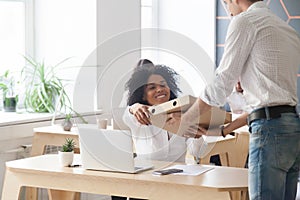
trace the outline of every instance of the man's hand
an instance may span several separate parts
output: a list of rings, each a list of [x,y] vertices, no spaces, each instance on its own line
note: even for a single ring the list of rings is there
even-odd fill
[[[178,112],[174,112],[167,114],[167,123],[168,121],[170,125],[175,123],[178,119],[179,122],[181,119],[181,115],[182,115],[181,111],[176,111]]]
[[[211,128],[207,129],[202,127],[198,125],[190,125],[186,130],[183,135],[184,137],[193,138],[199,138],[203,135],[210,136],[221,136],[221,129],[219,128]]]
[[[198,127],[198,133],[202,134],[200,135],[213,136],[222,136],[221,132],[221,128],[212,128],[206,129],[202,127]]]
[[[140,123],[144,125],[150,125],[151,123],[149,119],[150,113],[148,110],[149,106],[137,103],[135,103],[135,104],[131,106],[129,110],[131,114],[135,115],[134,116],[138,121]]]
[[[221,129],[219,128],[211,128],[207,129],[202,127],[197,124],[185,119],[185,115],[182,115],[182,117],[180,112],[174,112],[176,113],[172,113],[168,114],[167,122],[168,126],[178,126],[178,132],[177,134],[185,137],[192,138],[199,138],[203,135],[212,136],[221,136]]]
[[[207,131],[199,126],[199,117],[201,113],[205,113],[209,111],[211,108],[211,106],[207,104],[199,98],[198,98],[196,102],[183,114],[180,118],[175,116],[173,113],[169,114],[168,115],[167,122],[166,122],[170,127],[170,125],[178,127],[177,132],[178,135],[186,137],[198,138],[202,136],[203,135],[207,135]]]
[[[184,118],[184,115],[181,114],[181,112],[176,112],[172,113],[169,113],[167,116],[167,120],[166,122],[168,126],[171,126],[178,127],[178,131],[177,134],[181,136],[188,137],[197,138],[201,137],[201,135],[196,133],[198,132],[198,126],[196,125],[194,125],[189,121]]]

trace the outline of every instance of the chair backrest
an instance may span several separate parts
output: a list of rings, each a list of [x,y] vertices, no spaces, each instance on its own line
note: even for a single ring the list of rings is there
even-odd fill
[[[238,132],[240,133],[236,133],[236,140],[235,144],[232,149],[232,150],[229,154],[229,166],[233,167],[237,167],[244,168],[247,161],[247,159],[249,151],[249,132]]]
[[[238,132],[240,133],[235,133],[235,137],[233,138],[225,139],[216,143],[210,148],[208,147],[209,152],[205,154],[205,156],[201,158],[200,159],[200,164],[209,164],[210,160],[210,157],[214,155],[219,155],[220,157],[221,162],[222,166],[238,167],[243,168],[244,168],[247,160],[249,148],[249,133],[247,132]]]

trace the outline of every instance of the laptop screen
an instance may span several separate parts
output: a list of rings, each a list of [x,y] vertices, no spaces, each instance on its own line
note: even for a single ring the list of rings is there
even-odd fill
[[[78,125],[78,129],[80,145],[81,156],[83,167],[87,169],[102,170],[115,171],[128,172],[132,172],[134,169],[133,146],[132,139],[130,131],[124,130],[114,130],[98,129],[96,125]]]

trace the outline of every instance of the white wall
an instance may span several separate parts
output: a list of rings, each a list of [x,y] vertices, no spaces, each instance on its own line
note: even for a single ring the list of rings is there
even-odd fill
[[[190,51],[189,50],[177,52],[172,52],[160,51],[157,62],[169,65],[179,72],[181,76],[181,88],[185,94],[193,94],[197,96],[205,84],[205,78],[209,67],[210,75],[214,71],[215,49],[215,20],[216,22],[215,13],[216,11],[215,0],[206,1],[198,0],[165,0],[161,1],[157,0],[157,4],[158,10],[157,27],[161,29],[165,29],[173,31],[184,36],[186,40],[190,40],[190,42],[199,45],[195,52],[193,52],[193,45],[189,45]],[[181,44],[183,49],[185,44],[186,45],[188,41],[183,41],[183,45],[179,40],[173,41],[175,46]],[[197,61],[190,59],[194,54],[198,54]],[[162,39],[158,34],[158,42],[160,43]]]
[[[97,3],[97,36],[98,50],[97,54],[98,64],[97,90],[98,94],[98,106],[108,112],[114,107],[118,107],[122,99],[124,91],[124,84],[129,77],[128,73],[135,65],[140,57],[140,49],[141,38],[140,34],[141,20],[140,18],[141,14],[140,0],[121,1],[119,0],[99,0]]]
[[[192,40],[199,45],[205,50],[212,60],[215,60],[215,38],[216,4],[215,0],[206,1],[192,0],[165,0],[161,1],[158,1],[158,19],[157,23],[159,28],[161,28],[175,31],[184,35]]]

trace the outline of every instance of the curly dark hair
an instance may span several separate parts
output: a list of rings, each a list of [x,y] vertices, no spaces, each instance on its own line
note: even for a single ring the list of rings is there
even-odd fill
[[[182,91],[178,88],[177,83],[177,78],[178,74],[172,69],[171,68],[164,65],[140,65],[135,68],[133,73],[128,81],[125,86],[125,89],[128,90],[128,94],[127,105],[131,106],[132,105],[136,103],[140,103],[145,105],[149,105],[148,101],[143,100],[144,94],[144,89],[150,76],[154,74],[162,76],[166,81],[168,86],[170,89],[170,100],[177,98],[178,93]]]
[[[154,66],[153,62],[148,59],[140,59],[137,64],[136,69],[139,67],[141,67],[147,65],[152,66],[150,65]]]

